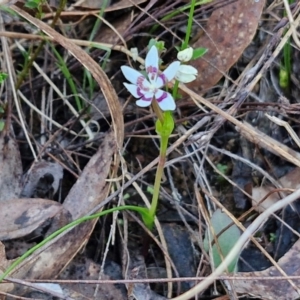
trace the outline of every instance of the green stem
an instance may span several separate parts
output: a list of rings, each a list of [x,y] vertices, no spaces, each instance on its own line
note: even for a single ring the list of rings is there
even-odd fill
[[[157,168],[155,180],[153,194],[152,199],[151,206],[149,211],[152,218],[152,224],[150,224],[149,230],[153,229],[154,219],[156,212],[158,203],[160,187],[165,163],[166,161],[166,154],[169,137],[170,136],[163,136],[162,134],[161,138],[160,153],[158,166]]]
[[[189,41],[191,35],[193,22],[194,13],[196,2],[196,0],[192,0],[190,9],[188,21],[186,34],[185,36],[185,40],[182,46],[181,45],[181,50],[186,49],[188,47]]]
[[[175,101],[176,99],[177,98],[178,98],[179,81],[177,80],[176,80],[174,85],[173,88],[172,95]]]
[[[187,48],[189,44],[190,37],[191,35],[193,22],[194,12],[196,4],[196,0],[192,0],[191,2],[189,16],[188,20],[187,29],[184,42],[181,46],[180,50],[183,50]],[[174,99],[176,99],[178,94],[179,82],[176,80],[174,85],[172,94]]]
[[[289,92],[290,90],[291,74],[292,70],[291,63],[292,60],[291,55],[292,57],[291,39],[289,38],[284,46],[283,53],[284,53],[283,60],[283,67],[281,64],[281,69],[283,70],[280,74],[284,73],[283,77],[285,77],[283,79],[281,74],[280,83],[281,87],[285,89],[286,92]],[[294,0],[288,0],[289,5],[290,4],[294,3]],[[284,15],[285,17],[287,14],[285,10]],[[285,34],[285,33],[287,30],[283,33]]]
[[[163,22],[171,19],[181,13],[189,9],[190,9],[191,5],[189,4],[187,4],[180,8],[176,9],[161,19],[162,24]],[[206,4],[212,1],[213,0],[201,0],[197,2],[195,6],[199,6],[205,4]],[[159,24],[155,25],[150,29],[149,34],[153,34],[157,29],[159,26]]]
[[[148,214],[148,209],[142,207],[126,205],[124,206],[116,207],[103,211],[99,213],[88,216],[85,216],[70,223],[58,230],[53,233],[41,242],[39,243],[35,246],[31,248],[15,261],[12,263],[0,277],[0,282],[15,269],[18,265],[28,257],[37,250],[56,237],[65,231],[82,223],[105,215],[116,211],[128,210],[132,210],[137,212],[141,214],[144,220],[144,216]]]

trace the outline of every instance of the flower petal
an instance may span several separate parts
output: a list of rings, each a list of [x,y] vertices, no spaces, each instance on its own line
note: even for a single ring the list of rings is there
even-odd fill
[[[156,81],[155,86],[158,88],[160,88],[165,85],[174,78],[180,66],[180,62],[178,61],[176,61],[172,63],[163,71],[163,73],[158,76]]]
[[[138,92],[138,87],[134,84],[123,83],[127,90],[131,93],[133,97],[137,98],[141,98],[141,96]]]
[[[188,83],[194,81],[196,78],[196,76],[191,74],[187,74],[177,73],[175,78],[180,82],[184,83]]]
[[[140,76],[137,80],[137,86],[142,90],[140,91],[148,92],[153,89],[152,85],[149,82],[144,76]]]
[[[181,61],[182,62],[186,62],[190,60],[191,60],[191,59],[193,55],[193,48],[191,47],[189,47],[183,50],[178,52],[177,57],[177,59]]]
[[[138,78],[143,77],[145,78],[142,74],[134,69],[127,66],[121,66],[121,70],[124,76],[130,83],[137,84],[138,80]]]
[[[154,96],[153,92],[148,92],[144,93],[143,91],[140,91],[141,96],[141,100],[146,101],[150,101],[150,102],[152,101]]]
[[[144,107],[148,107],[151,103],[151,101],[139,100],[137,100],[136,103],[137,106]]]
[[[141,98],[141,100],[145,101],[149,101],[151,102],[154,96],[154,93],[152,92],[146,91],[141,89],[137,86],[133,84],[123,83],[124,85],[131,94],[136,98]]]
[[[148,75],[148,78],[151,83],[155,82],[158,74],[159,62],[158,50],[157,50],[156,46],[152,46],[147,55],[145,59],[145,65],[146,71]]]
[[[180,65],[180,66],[177,73],[176,74],[175,78],[179,81],[184,83],[188,83],[196,79],[198,73],[197,69],[192,66],[188,65]]]
[[[198,72],[196,68],[190,65],[186,65],[182,64],[184,65],[180,65],[179,71],[182,73],[187,74],[192,74],[196,76],[198,75]]]
[[[175,110],[176,106],[175,102],[172,95],[169,93],[165,91],[159,89],[155,94],[155,98],[160,108],[164,111],[171,110]]]

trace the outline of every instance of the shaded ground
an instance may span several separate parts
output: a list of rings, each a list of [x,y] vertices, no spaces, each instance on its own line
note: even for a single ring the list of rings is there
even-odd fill
[[[193,62],[199,73],[197,80],[181,89],[182,96],[174,113],[176,128],[170,142],[170,153],[164,174],[157,216],[159,223],[151,236],[137,215],[128,211],[108,215],[81,224],[45,244],[10,273],[10,279],[31,282],[37,280],[59,281],[60,286],[43,286],[39,292],[20,284],[0,286],[1,293],[37,299],[120,299],[164,299],[182,295],[182,299],[210,299],[216,296],[233,299],[240,295],[262,299],[297,299],[295,284],[284,276],[300,276],[297,257],[299,240],[299,205],[297,196],[300,161],[298,150],[299,81],[298,77],[299,45],[294,28],[288,30],[292,18],[298,22],[299,4],[290,5],[291,17],[284,17],[284,2],[220,0],[197,6],[191,44],[195,47],[207,47],[209,52],[200,60]],[[166,51],[162,56],[164,66],[176,59],[176,48],[185,35],[188,7],[185,1],[111,1],[103,5],[104,11],[99,11],[99,2],[69,3],[59,13],[59,4],[53,2],[40,7],[40,11],[27,9],[20,1],[10,8],[21,16],[7,12],[2,14],[2,70],[10,75],[2,85],[0,118],[3,125],[0,142],[0,163],[1,211],[0,216],[1,270],[6,270],[13,260],[63,226],[83,216],[123,204],[144,206],[151,200],[159,147],[159,141],[154,128],[155,117],[151,109],[137,107],[124,88],[120,65],[130,64],[138,69],[143,60],[133,61],[128,50],[137,46],[140,58],[145,58],[148,41],[153,37],[165,42]],[[217,280],[216,285],[201,288],[196,294],[183,295],[214,270],[212,257],[204,251],[203,240],[213,212],[220,208],[247,228],[268,208],[295,191],[293,202],[277,209],[274,215],[269,214],[253,233],[253,238],[244,248],[239,261],[235,280]],[[283,55],[290,53],[291,75],[286,84],[282,83],[288,67]],[[43,42],[36,28],[40,28],[50,40]],[[55,13],[59,16],[53,32],[49,25],[55,18]],[[291,44],[290,50],[284,50],[283,37]],[[25,66],[35,54],[35,65]],[[117,280],[117,284],[109,284],[102,280]],[[281,280],[261,277],[282,276]],[[86,74],[82,64],[92,73]],[[90,48],[89,39],[95,42]]]

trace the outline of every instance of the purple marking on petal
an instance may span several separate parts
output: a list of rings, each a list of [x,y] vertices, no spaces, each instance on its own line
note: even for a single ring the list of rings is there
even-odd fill
[[[153,97],[154,96],[148,97],[145,95],[148,93],[144,93],[144,90],[141,90],[138,86],[137,91],[137,93],[140,98],[145,101],[152,101]],[[149,96],[149,93],[148,94]]]
[[[149,84],[144,76],[140,76],[137,80],[137,84],[138,88],[139,88],[144,91],[147,92],[149,91],[149,87],[148,86]],[[145,84],[146,83],[148,84]]]
[[[158,49],[153,45],[150,49],[146,56],[145,61],[145,65],[148,76],[148,78],[151,82],[151,74],[154,73],[155,79],[154,77],[153,82],[156,78],[158,72],[159,64],[159,60]],[[149,67],[151,67],[154,69],[149,69]],[[156,73],[156,77],[155,75]]]
[[[150,81],[154,81],[158,73],[158,69],[157,68],[153,66],[149,66],[146,70],[147,73]]]
[[[143,95],[143,97],[141,99],[145,101],[150,101],[151,102],[153,98],[153,97],[148,98],[144,96],[146,95]]]
[[[138,86],[137,90],[137,94],[139,97],[143,97],[144,95],[144,93],[142,93],[140,88]]]
[[[166,85],[168,81],[167,76],[166,78],[165,74],[161,73],[163,74],[161,74],[157,77],[160,77],[158,78],[162,80],[163,85]]]
[[[164,111],[171,110],[171,111],[176,109],[176,105],[174,100],[171,94],[163,90],[159,89],[155,95],[155,99],[159,99],[160,101],[161,102],[157,102],[160,108]],[[163,97],[163,101],[161,100]]]
[[[162,95],[158,98],[155,99],[157,100],[155,101],[160,102],[167,98],[168,96],[167,92],[163,91]]]

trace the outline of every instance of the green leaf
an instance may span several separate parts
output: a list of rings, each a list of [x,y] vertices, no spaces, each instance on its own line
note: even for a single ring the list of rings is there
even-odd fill
[[[8,76],[9,75],[3,72],[0,72],[0,84],[4,82]]]
[[[151,231],[154,223],[154,216],[152,216],[149,209],[148,208],[140,207],[134,207],[130,206],[131,208],[131,210],[133,210],[139,213],[146,227]]]
[[[39,6],[41,1],[39,0],[30,0],[25,3],[25,7],[33,9],[35,9]]]
[[[192,59],[193,60],[197,59],[201,57],[206,53],[207,53],[208,49],[207,48],[203,48],[202,47],[194,49]]]
[[[165,50],[164,43],[163,41],[158,41],[155,39],[150,39],[149,43],[148,44],[148,50],[150,50],[153,45],[157,47],[158,51],[161,52]]]
[[[174,122],[173,117],[171,112],[167,111],[165,112],[164,113],[164,119],[163,123],[158,119],[156,122],[156,132],[162,137],[166,137],[168,138],[170,136],[174,129]]]
[[[147,192],[151,194],[152,196],[154,192],[154,191],[153,187],[149,186],[147,186]]]
[[[270,233],[269,237],[270,235],[269,239],[271,243],[272,241],[272,243],[276,241],[277,237],[275,233]]]
[[[0,132],[4,129],[5,123],[3,120],[0,120]]]
[[[86,221],[92,220],[92,219],[100,217],[116,211],[128,210],[132,210],[137,212],[141,215],[144,222],[146,226],[151,230],[153,226],[154,216],[151,216],[150,211],[146,208],[135,206],[126,205],[112,208],[92,215],[82,217],[79,219],[75,220],[59,229],[51,234],[45,239],[28,250],[21,256],[12,262],[12,263],[5,271],[0,273],[0,284],[4,278],[9,274],[22,262],[33,253],[63,232]]]
[[[213,234],[209,228],[207,228],[204,241],[204,248],[206,252],[212,251],[212,255],[214,267],[216,268],[220,265],[222,261],[222,257],[225,258],[231,250],[236,243],[239,238],[241,234],[239,228],[234,224],[227,229],[219,236],[217,235],[226,228],[230,224],[232,224],[232,220],[224,213],[219,209],[214,212],[211,219],[211,223],[214,233]],[[227,268],[229,273],[233,273],[235,270],[237,262],[239,257],[236,257]],[[215,242],[214,236],[217,236],[217,241],[219,246],[218,248]],[[221,256],[219,250],[220,250],[222,255]]]
[[[219,162],[216,166],[219,171],[223,174],[226,174],[228,170],[228,166],[220,163]]]
[[[289,74],[286,70],[281,68],[279,74],[279,84],[281,88],[287,88],[289,85]]]

